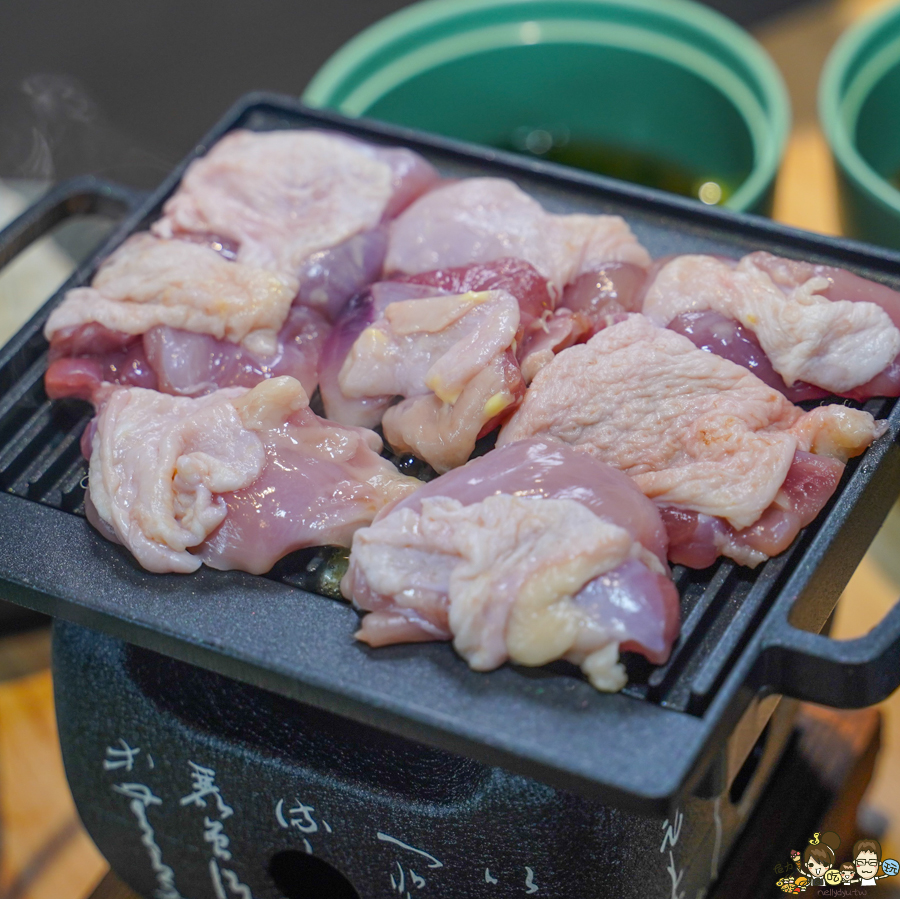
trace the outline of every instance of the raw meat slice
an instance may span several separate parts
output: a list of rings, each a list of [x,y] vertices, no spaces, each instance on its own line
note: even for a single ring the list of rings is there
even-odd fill
[[[384,413],[394,399],[391,395],[350,398],[343,394],[338,380],[341,369],[352,347],[364,330],[380,317],[389,304],[395,302],[432,296],[436,291],[432,287],[394,282],[378,282],[363,293],[353,298],[340,314],[324,343],[319,360],[319,388],[327,419],[349,425],[372,428],[380,423]]]
[[[811,523],[836,490],[845,466],[835,459],[798,450],[774,501],[753,525],[737,531],[723,519],[688,510],[664,506],[660,510],[669,535],[669,560],[693,568],[705,568],[712,564],[718,555],[724,555],[751,567],[787,549],[801,528]]]
[[[580,276],[564,290],[560,305],[571,310],[591,323],[591,335],[620,320],[623,315],[641,311],[641,300],[647,273],[644,268],[629,262],[610,262]]]
[[[530,382],[534,374],[561,349],[587,338],[602,326],[595,327],[591,317],[566,309],[555,310],[555,302],[547,280],[529,263],[516,258],[503,258],[496,261],[397,277],[392,283],[431,285],[442,293],[458,294],[470,291],[505,290],[519,302],[520,320],[516,338],[516,355],[526,384]],[[595,272],[581,277],[587,279],[575,296],[585,307],[590,301],[587,297],[593,284],[594,305],[599,306],[605,301],[594,296],[604,288],[615,297],[615,285],[608,289],[615,276],[606,279],[603,272]],[[620,266],[642,273],[642,269],[627,264],[611,263],[610,268]],[[625,282],[629,278],[626,274],[620,281]]]
[[[867,413],[840,406],[825,406],[806,414],[740,366],[696,348],[686,337],[653,326],[644,316],[636,315],[599,333],[586,344],[565,350],[538,374],[518,410],[500,432],[498,447],[533,435],[568,443],[629,474],[643,491],[658,504],[720,518],[738,532],[756,524],[779,497],[799,450],[829,456],[841,463],[863,451],[885,428]],[[829,498],[820,496],[818,508]]]
[[[552,359],[553,351],[571,343],[585,332],[580,322],[572,328],[573,316],[569,311],[557,316],[553,311],[554,303],[546,280],[528,263],[518,259],[506,258],[488,263],[481,263],[406,276],[374,284],[368,293],[357,297],[341,314],[321,356],[320,373],[320,389],[328,417],[345,423],[373,427],[378,424],[392,400],[392,396],[351,398],[343,394],[338,383],[339,370],[357,337],[382,314],[388,303],[401,300],[453,295],[492,290],[505,290],[517,300],[519,307],[519,325],[515,338],[516,356],[521,365],[537,370],[536,360]]]
[[[337,246],[317,251],[307,258],[300,269],[297,301],[321,311],[330,321],[334,321],[350,299],[357,295],[380,276],[387,245],[387,231],[384,226],[354,236]]]
[[[521,259],[508,257],[485,263],[476,263],[457,267],[445,268],[412,275],[401,275],[393,279],[391,283],[415,284],[435,288],[437,294],[455,295],[492,290],[505,290],[517,300],[520,312],[520,336],[536,319],[540,319],[556,307],[547,280],[529,263]]]
[[[158,239],[145,232],[132,236],[104,262],[89,287],[70,290],[60,305],[51,313],[44,331],[52,346],[58,334],[65,334],[85,325],[98,324],[109,330],[138,336],[161,324],[243,344],[251,353],[272,354],[276,348],[277,338],[297,291],[296,279],[251,266],[226,261],[215,251],[196,243]]]
[[[519,323],[519,308],[515,298],[503,289],[393,302],[356,338],[339,371],[338,384],[343,397],[352,399],[404,396],[407,400],[387,410],[383,419],[385,437],[395,450],[413,452],[440,472],[466,462],[478,439],[518,402],[525,389],[512,350]]]
[[[76,397],[93,401],[105,382],[122,386],[142,387],[180,395],[197,396],[222,388],[237,386],[252,387],[264,379],[288,375],[299,380],[309,395],[316,389],[318,359],[330,327],[313,309],[298,305],[291,308],[277,338],[276,352],[270,356],[253,353],[243,346],[206,335],[163,326],[154,327],[141,337],[106,330],[102,326],[91,324],[57,333],[51,348],[51,362],[45,377],[45,387],[49,398]]]
[[[538,202],[507,180],[492,178],[469,178],[431,191],[416,201],[390,225],[390,236],[385,265],[385,272],[413,274],[511,257],[527,261],[550,283],[556,297],[561,296],[566,285],[612,261],[628,262],[644,268],[650,264],[650,257],[633,235],[624,220],[617,216],[557,215],[546,212]]]
[[[604,328],[623,320],[628,313],[640,311],[640,302],[646,274],[644,269],[631,263],[612,262],[578,277],[574,283],[566,287],[558,308],[541,319],[524,335],[517,353],[526,384],[530,384],[537,372],[552,360],[557,353],[568,347],[585,341]]]
[[[685,314],[711,310],[734,320],[754,333],[770,364],[789,388],[801,381],[844,396],[874,379],[892,365],[900,352],[900,332],[880,304],[868,301],[867,296],[882,296],[886,290],[864,292],[855,281],[850,286],[856,301],[834,297],[841,289],[834,283],[848,283],[847,278],[823,272],[820,267],[783,260],[764,253],[754,253],[736,262],[709,256],[687,255],[674,258],[662,267],[647,290],[642,311],[657,325],[664,326]],[[900,393],[900,379],[891,395]],[[740,359],[739,351],[734,354],[734,362]],[[900,298],[892,297],[896,307]]]
[[[147,570],[191,572],[204,563],[220,569],[236,568],[259,574],[265,572],[283,555],[303,547],[326,544],[348,545],[355,529],[370,522],[382,507],[414,490],[420,482],[402,475],[378,454],[382,443],[374,432],[332,425],[309,411],[307,395],[297,380],[281,377],[262,382],[251,390],[231,388],[195,400],[136,388],[111,389],[90,431],[89,519],[105,534],[126,545]]]
[[[793,403],[825,398],[828,391],[802,381],[795,382],[790,388],[786,385],[783,378],[776,372],[753,331],[745,327],[739,322],[718,312],[709,310],[678,314],[665,327],[689,338],[699,349],[714,353],[744,367],[769,386],[781,392]]]
[[[373,525],[356,533],[342,592],[367,612],[357,637],[371,645],[452,638],[457,651],[477,670],[490,670],[509,660],[537,666],[561,657],[580,665],[598,689],[620,689],[626,678],[617,660],[619,648],[639,651],[655,662],[665,662],[678,629],[678,595],[667,575],[665,533],[657,511],[625,476],[585,455],[539,441],[527,441],[495,451],[433,481],[378,515]]]
[[[330,328],[321,316],[311,309],[298,305],[291,308],[279,334],[276,352],[270,356],[262,356],[249,352],[241,346],[207,336],[168,328],[156,328],[144,335],[143,344],[148,361],[157,374],[159,391],[194,396],[225,387],[253,387],[264,379],[281,376],[291,376],[299,381],[310,396],[316,388],[318,357]]]
[[[440,177],[425,160],[407,149],[375,147],[342,135],[311,130],[256,133],[238,129],[221,138],[206,155],[190,164],[176,193],[165,203],[163,217],[153,225],[153,232],[167,238],[192,233],[213,234],[236,245],[238,261],[298,276],[312,254],[333,248],[393,217],[416,197],[436,184]]]

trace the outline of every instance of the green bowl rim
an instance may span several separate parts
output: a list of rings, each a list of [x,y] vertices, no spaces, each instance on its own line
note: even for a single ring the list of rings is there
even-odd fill
[[[890,4],[886,7],[877,9],[850,28],[839,38],[826,60],[819,85],[818,98],[819,119],[834,158],[847,177],[877,205],[894,214],[900,214],[900,192],[874,170],[858,151],[853,137],[865,94],[860,94],[858,87],[860,81],[868,81],[870,89],[886,72],[885,64],[895,52],[895,63],[900,62],[900,34],[877,53],[855,76],[847,91],[841,88],[848,69],[856,63],[860,54],[885,23],[900,17],[900,5]],[[847,104],[847,95],[856,87],[851,104]]]
[[[588,5],[613,8],[617,7],[651,13],[662,19],[674,20],[718,42],[742,61],[751,72],[763,101],[759,105],[768,125],[765,135],[748,120],[744,107],[721,82],[707,78],[735,107],[748,126],[753,143],[754,159],[750,174],[723,206],[740,211],[751,208],[760,201],[773,182],[778,170],[790,130],[790,104],[781,74],[759,44],[737,25],[715,11],[688,0],[599,0],[575,0]],[[491,7],[526,6],[530,3],[545,5],[553,0],[423,0],[390,15],[365,29],[335,52],[315,74],[302,95],[303,101],[317,107],[328,106],[336,90],[350,73],[372,55],[394,42],[440,22]],[[704,56],[710,63],[725,66],[706,52],[684,42],[694,56]],[[542,17],[543,22],[570,21],[571,15],[557,19]],[[661,27],[656,34],[666,35]],[[348,112],[338,104],[338,111]],[[557,0],[566,4],[572,0]]]

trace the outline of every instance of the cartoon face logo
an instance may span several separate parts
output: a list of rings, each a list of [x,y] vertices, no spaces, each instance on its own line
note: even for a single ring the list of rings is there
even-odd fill
[[[842,883],[842,877],[840,872],[834,869],[831,869],[825,872],[824,879],[827,885],[836,885]]]
[[[878,855],[873,851],[862,850],[854,860],[856,870],[861,879],[871,879],[876,876],[879,866],[879,862]]]
[[[807,868],[814,878],[822,877],[826,871],[828,871],[829,866],[824,863],[816,861],[815,859],[810,859],[807,863]]]

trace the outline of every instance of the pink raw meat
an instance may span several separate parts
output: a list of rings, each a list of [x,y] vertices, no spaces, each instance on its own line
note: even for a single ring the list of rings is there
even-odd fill
[[[220,388],[238,386],[250,387],[267,378],[285,375],[298,379],[309,394],[316,388],[318,358],[330,328],[319,314],[307,307],[293,306],[277,337],[277,350],[272,356],[258,355],[235,343],[168,327],[156,327],[139,337],[113,332],[94,324],[59,333],[51,348],[51,362],[45,377],[45,388],[50,398],[75,397],[93,401],[104,383],[153,389],[189,396],[198,396]]]
[[[795,261],[758,251],[737,261],[707,256],[680,256],[661,262],[651,277],[643,302],[643,312],[657,324],[685,334],[697,345],[745,366],[794,401],[817,398],[830,393],[855,399],[900,395],[900,330],[895,326],[900,318],[900,293],[837,268]]]
[[[834,459],[803,452],[798,450],[776,499],[753,525],[738,531],[721,518],[669,506],[660,509],[669,537],[669,560],[695,569],[708,567],[721,554],[753,564],[782,552],[791,544],[799,531],[813,520],[835,491],[844,470],[844,464]]]
[[[356,298],[339,316],[322,352],[319,372],[320,388],[327,416],[337,421],[368,427],[376,427],[391,402],[391,396],[379,397],[349,398],[343,394],[338,383],[338,375],[346,357],[357,338],[391,302],[435,296],[457,295],[472,291],[505,290],[518,301],[520,318],[516,338],[516,357],[524,371],[525,366],[537,367],[532,360],[552,358],[554,350],[569,345],[586,332],[581,320],[572,328],[573,315],[568,311],[558,316],[553,312],[554,304],[547,282],[529,263],[518,259],[504,258],[494,261],[403,276],[373,285],[369,292]]]
[[[478,438],[499,423],[519,401],[525,388],[513,351],[520,315],[516,298],[502,289],[391,302],[358,336],[346,356],[338,374],[338,386],[343,398],[377,400],[398,396],[404,399],[385,410],[382,421],[386,440],[397,452],[412,452],[441,472],[466,462]],[[396,285],[411,288],[422,289],[420,285]]]
[[[527,261],[548,281],[555,297],[561,296],[566,285],[574,283],[580,275],[595,271],[608,262],[628,262],[644,268],[650,264],[650,258],[621,217],[579,214],[557,215],[546,212],[539,203],[508,180],[493,178],[469,178],[433,190],[415,202],[391,224],[385,270],[388,274],[397,273],[414,274],[510,257]]]
[[[422,193],[438,183],[440,177],[424,159],[407,149],[377,147],[340,134],[309,130],[292,130],[258,133],[236,129],[219,140],[206,155],[190,164],[176,193],[165,204],[163,217],[153,225],[153,232],[168,238],[185,234],[213,234],[236,246],[237,260],[297,276],[315,253],[334,248],[392,218]]]
[[[434,480],[379,514],[372,526],[357,533],[341,591],[368,612],[356,637],[373,645],[448,638],[474,669],[491,670],[509,659],[534,666],[562,657],[580,665],[598,689],[620,689],[625,674],[616,661],[619,649],[639,651],[657,664],[666,660],[678,629],[678,593],[667,576],[665,531],[656,508],[621,473],[565,446],[532,440],[498,449]]]
[[[215,568],[264,573],[281,557],[300,548],[327,544],[348,545],[355,529],[369,523],[381,508],[413,491],[420,482],[402,475],[379,455],[381,440],[371,431],[334,425],[311,413],[304,388],[293,378],[281,377],[262,382],[251,390],[232,388],[196,399],[172,396],[137,388],[110,388],[88,433],[90,464],[88,516],[103,534],[127,546],[144,567],[152,571],[190,572],[203,562]]]
[[[740,366],[695,347],[686,337],[653,326],[644,316],[635,315],[600,332],[586,344],[565,350],[538,374],[521,405],[500,433],[498,447],[533,436],[565,442],[625,472],[659,505],[722,520],[734,531],[743,532],[757,524],[762,532],[783,528],[784,516],[771,516],[771,507],[792,513],[793,537],[809,516],[807,507],[800,513],[788,488],[794,479],[807,484],[817,513],[835,487],[835,466],[825,465],[801,477],[808,466],[798,451],[832,458],[839,466],[849,457],[861,453],[885,428],[867,413],[842,406],[824,406],[806,414]],[[743,564],[756,565],[766,556],[765,547],[781,546],[783,537],[764,533],[726,543],[704,528],[702,538]]]

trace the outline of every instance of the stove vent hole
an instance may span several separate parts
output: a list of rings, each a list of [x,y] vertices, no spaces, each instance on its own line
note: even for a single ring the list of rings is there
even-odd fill
[[[285,899],[360,899],[358,894],[347,879],[336,869],[321,859],[297,850],[285,850],[274,855],[269,862],[268,873]]]

